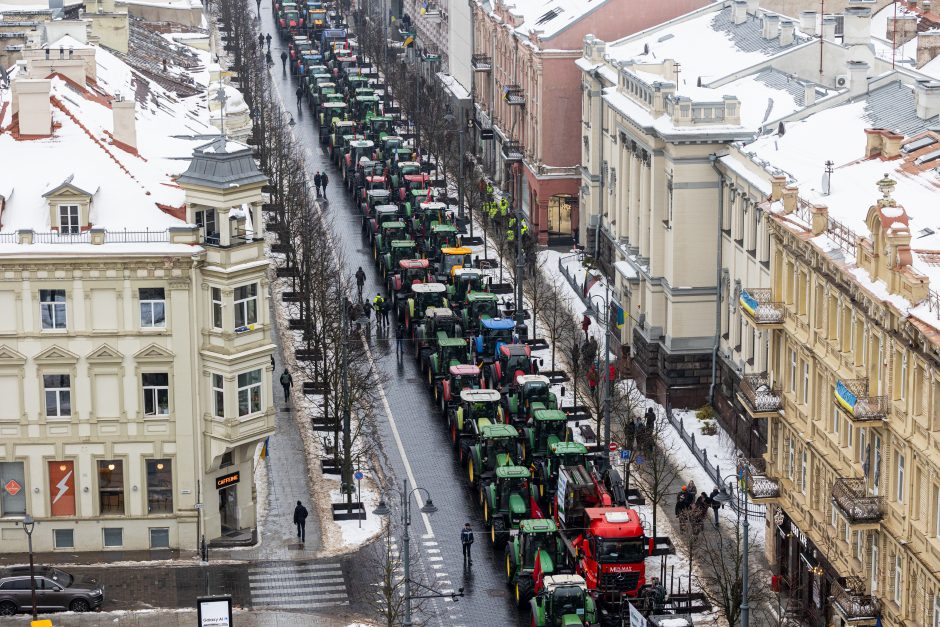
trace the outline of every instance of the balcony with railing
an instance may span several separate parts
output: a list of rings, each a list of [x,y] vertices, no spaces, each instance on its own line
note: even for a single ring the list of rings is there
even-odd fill
[[[833,607],[846,624],[862,626],[875,625],[881,613],[881,604],[878,598],[865,592],[865,583],[859,576],[847,577],[844,585],[834,582],[832,588]]]
[[[502,144],[501,150],[503,158],[506,162],[519,162],[523,160],[525,156],[524,150],[521,144],[516,141],[508,141]]]
[[[876,426],[882,423],[887,419],[890,409],[890,404],[887,396],[870,395],[868,378],[849,380],[838,380],[834,391],[834,401],[838,408],[855,423],[860,426]]]
[[[762,458],[753,458],[751,459],[741,459],[738,466],[744,478],[750,499],[758,503],[765,503],[780,497],[780,486],[778,481],[767,474],[766,461]]]
[[[515,85],[506,85],[504,88],[504,99],[509,105],[518,106],[524,106],[526,102],[525,94],[521,86]]]
[[[760,328],[779,328],[783,326],[785,310],[783,303],[774,301],[771,288],[748,288],[741,291],[739,298],[739,304],[745,314],[746,319]]]
[[[488,72],[492,71],[492,60],[490,56],[485,54],[473,54],[471,57],[471,65],[474,72]]]
[[[855,531],[861,531],[878,528],[885,513],[885,497],[869,495],[864,479],[858,478],[840,478],[835,481],[832,490],[832,499],[834,504],[841,512],[846,519],[850,527]]]
[[[779,387],[771,384],[768,374],[764,372],[744,375],[738,389],[738,397],[750,415],[756,418],[765,418],[774,415],[782,409],[782,393]]]

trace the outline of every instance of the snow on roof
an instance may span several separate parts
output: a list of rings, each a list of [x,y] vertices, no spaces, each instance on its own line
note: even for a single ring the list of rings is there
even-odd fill
[[[605,4],[608,0],[515,0],[507,8],[510,13],[522,18],[522,23],[514,31],[527,38],[530,33],[535,33],[543,40],[551,38],[578,21],[586,14]]]
[[[164,210],[184,207],[184,193],[172,178],[186,169],[195,148],[219,133],[207,123],[209,114],[199,96],[182,100],[135,71],[105,48],[95,47],[97,78],[82,85],[54,74],[51,81],[53,131],[52,136],[25,141],[15,136],[10,101],[12,89],[0,93],[0,154],[4,154],[4,167],[0,172],[0,189],[13,188],[0,217],[0,232],[9,233],[22,228],[41,232],[50,232],[48,202],[42,195],[67,181],[92,196],[90,223],[111,230],[160,230],[183,224]],[[118,96],[132,98],[136,101],[137,155],[116,145],[112,141],[114,122],[110,102]]]
[[[436,75],[442,83],[455,98],[459,100],[465,100],[470,98],[470,95],[466,88],[454,77],[444,72],[440,72]]]
[[[42,48],[55,49],[63,48],[64,49],[86,49],[93,48],[94,46],[78,40],[70,35],[64,35],[54,42],[50,42],[42,46]]]

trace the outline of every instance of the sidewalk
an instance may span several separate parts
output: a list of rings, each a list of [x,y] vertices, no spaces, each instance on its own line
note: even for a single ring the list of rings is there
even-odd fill
[[[122,627],[191,627],[197,623],[197,615],[195,610],[125,612],[108,612],[77,614],[71,612],[47,615],[57,627],[80,627],[116,624]],[[368,627],[374,624],[352,613],[333,616],[322,616],[316,614],[242,610],[235,609],[232,621],[240,627]],[[17,617],[4,619],[4,625],[30,625],[31,616],[21,615]],[[333,610],[334,615],[339,613]]]

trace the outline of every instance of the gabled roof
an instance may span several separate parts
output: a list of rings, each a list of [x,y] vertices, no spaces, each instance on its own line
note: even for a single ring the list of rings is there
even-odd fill
[[[94,196],[100,186],[89,178],[76,179],[75,174],[71,174],[58,184],[52,186],[41,196],[48,197],[56,194],[63,189],[70,188],[89,196]]]
[[[265,183],[268,179],[257,167],[250,148],[243,144],[220,137],[207,144],[196,148],[188,169],[177,179],[178,183],[207,187],[225,190],[238,186]]]

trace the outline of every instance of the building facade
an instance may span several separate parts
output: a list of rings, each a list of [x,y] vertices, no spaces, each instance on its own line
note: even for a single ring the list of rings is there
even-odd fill
[[[484,165],[511,194],[515,203],[529,215],[529,224],[541,243],[572,243],[579,229],[580,150],[581,140],[579,70],[574,63],[581,54],[582,39],[590,32],[604,39],[636,32],[705,4],[696,0],[678,0],[629,8],[620,0],[589,3],[543,2],[497,0],[491,3],[473,2],[474,55],[473,59],[475,104],[478,126],[493,138],[480,142]]]
[[[233,538],[250,541],[257,523],[253,476],[259,445],[274,429],[267,257],[264,252],[261,187],[266,183],[248,147],[220,138],[210,142],[214,132],[200,96],[180,102],[102,49],[87,45],[70,53],[29,55],[14,71],[0,110],[0,151],[6,158],[0,181],[0,302],[6,314],[0,324],[0,389],[6,398],[0,414],[0,552],[24,552],[27,540],[17,522],[27,513],[38,522],[32,540],[35,551],[135,550],[168,548],[196,551],[201,539]],[[142,107],[117,95],[135,93],[128,81],[148,85],[148,97],[164,106]]]

